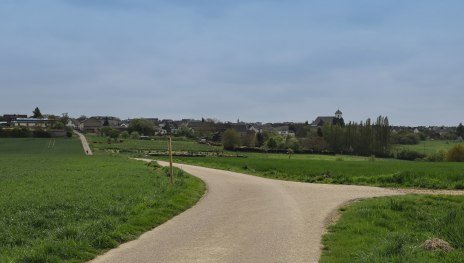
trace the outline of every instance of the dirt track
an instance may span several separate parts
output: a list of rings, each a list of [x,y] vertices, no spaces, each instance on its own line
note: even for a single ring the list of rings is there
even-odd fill
[[[83,148],[85,154],[88,155],[93,155],[93,153],[89,145],[85,136],[79,132],[75,130],[74,129],[74,133],[79,136],[79,138],[81,141]]]
[[[216,262],[317,262],[321,252],[321,237],[328,219],[339,206],[353,199],[402,194],[400,191],[374,187],[338,185],[311,184],[273,180],[237,173],[187,165],[175,165],[189,173],[202,179],[208,185],[208,192],[197,205],[162,225],[146,233],[136,240],[125,244],[97,258],[93,262]]]

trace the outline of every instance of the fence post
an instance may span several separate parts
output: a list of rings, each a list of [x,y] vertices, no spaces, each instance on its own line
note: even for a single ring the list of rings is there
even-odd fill
[[[169,140],[169,154],[170,170],[170,179],[172,185],[173,183],[173,170],[172,153],[172,139],[170,135]]]

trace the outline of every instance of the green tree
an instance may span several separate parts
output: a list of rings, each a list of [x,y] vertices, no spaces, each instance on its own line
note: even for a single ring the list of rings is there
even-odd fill
[[[297,151],[300,150],[300,142],[296,138],[288,136],[286,140],[286,144],[287,148],[293,150],[293,151]]]
[[[270,149],[276,149],[278,148],[278,144],[276,140],[275,141],[274,137],[272,137],[268,139],[266,143],[267,147]]]
[[[384,156],[388,155],[390,148],[390,128],[388,118],[386,117],[379,116],[374,124],[368,118],[366,122],[358,124],[351,122],[344,126],[340,125],[328,125],[324,126],[323,135],[329,149],[336,153],[345,153],[365,155],[373,155]],[[414,139],[408,137],[406,139]]]
[[[140,134],[136,131],[130,133],[130,138],[133,139],[137,140],[140,139]]]
[[[462,123],[461,122],[457,128],[456,132],[458,137],[464,138],[464,127]]]
[[[240,144],[240,136],[237,131],[236,131],[232,129],[228,129],[223,133],[222,138],[222,142],[225,150],[232,150],[239,146]]]
[[[178,134],[180,136],[184,136],[190,138],[195,138],[195,137],[193,129],[190,128],[186,125],[184,124],[179,127],[177,135]]]
[[[256,143],[256,136],[254,132],[250,133],[248,133],[244,136],[241,139],[241,144],[244,146],[251,147],[255,147]]]
[[[125,131],[121,133],[121,138],[126,139],[127,139],[131,136],[130,135],[128,131]]]
[[[63,123],[63,125],[67,125],[70,119],[68,113],[62,113],[61,117],[59,118],[59,122]]]
[[[107,135],[108,137],[116,141],[119,137],[120,133],[119,131],[113,128],[110,128],[110,129]]]
[[[33,118],[43,118],[43,116],[39,108],[37,107],[36,107],[33,112]]]
[[[260,132],[259,131],[256,135],[256,146],[258,147],[262,147],[265,141],[264,135]]]
[[[154,134],[154,124],[150,120],[142,119],[133,119],[130,123],[128,128],[129,132],[138,132],[138,133],[146,136],[150,136]]]

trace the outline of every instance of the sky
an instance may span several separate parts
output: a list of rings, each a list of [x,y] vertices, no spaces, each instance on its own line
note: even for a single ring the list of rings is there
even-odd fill
[[[0,0],[0,114],[13,113],[30,114],[37,105],[44,113],[60,114],[65,112],[72,116],[112,115],[122,118],[151,117],[179,119],[184,118],[213,118],[225,121],[247,121],[276,122],[281,121],[310,122],[318,116],[331,116],[338,108],[343,111],[345,121],[360,121],[380,115],[388,116],[393,125],[456,125],[464,120],[464,1],[437,0],[352,0],[288,0],[165,0]]]

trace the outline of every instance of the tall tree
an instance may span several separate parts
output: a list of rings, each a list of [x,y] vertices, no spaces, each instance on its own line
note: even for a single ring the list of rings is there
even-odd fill
[[[37,107],[36,107],[33,112],[33,118],[43,118],[43,116],[39,108]]]
[[[225,150],[232,150],[239,146],[240,144],[240,136],[237,131],[236,131],[232,129],[228,129],[223,133],[222,138],[222,142]]]
[[[129,132],[134,132],[134,131],[144,135],[150,136],[154,134],[154,124],[150,120],[144,119],[133,119],[129,124]]]
[[[382,156],[387,155],[390,149],[390,128],[387,116],[385,117],[379,116],[374,124],[368,118],[365,123],[362,122],[359,124],[351,122],[344,126],[338,125],[328,125],[324,126],[323,134],[324,138],[328,145],[330,150],[336,153],[341,153],[346,152],[354,154],[367,155],[377,155]]]
[[[458,137],[464,138],[464,127],[462,123],[461,122],[457,128],[457,131],[456,132]]]

